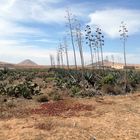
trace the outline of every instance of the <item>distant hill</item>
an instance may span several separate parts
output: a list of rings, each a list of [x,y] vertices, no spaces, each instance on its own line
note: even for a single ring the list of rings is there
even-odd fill
[[[103,61],[105,67],[106,66],[110,66],[114,63],[113,62],[106,60]],[[102,61],[98,61],[100,62],[93,63],[93,66],[100,65],[102,65]],[[92,66],[92,64],[88,64],[90,65],[86,65],[88,66]]]
[[[104,60],[103,63],[104,67],[112,68],[119,69],[123,69],[123,65],[125,64],[121,63],[113,62],[106,60]],[[102,66],[102,61],[100,61],[96,63],[94,63],[93,62],[93,66],[99,66],[98,65]],[[90,64],[86,66],[91,67],[92,65],[92,64]],[[128,65],[128,64],[127,63],[127,65]]]
[[[7,67],[11,68],[14,67],[14,64],[8,63],[9,62],[4,62],[0,61],[0,68]]]
[[[11,64],[11,63],[0,61],[0,64],[4,65],[5,64]]]
[[[104,67],[107,67],[110,68],[108,67],[118,69],[123,69],[124,63],[119,63],[106,60],[103,61]],[[140,69],[140,64],[131,64],[127,63],[127,66],[131,67],[132,66],[136,68],[136,69]],[[101,67],[102,63],[100,60],[99,62],[95,63],[94,62],[93,65],[94,67],[98,65],[100,65]],[[92,65],[92,64],[88,64],[90,65],[87,65],[87,67],[91,67]]]
[[[17,64],[19,65],[32,66],[37,66],[39,64],[37,64],[31,60],[29,59],[27,59]]]

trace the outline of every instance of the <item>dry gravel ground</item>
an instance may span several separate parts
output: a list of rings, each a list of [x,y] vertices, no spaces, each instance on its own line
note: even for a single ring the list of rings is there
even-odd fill
[[[0,140],[95,140],[93,139],[100,140],[140,140],[140,93],[135,93],[137,94],[133,94],[126,96],[106,96],[102,98],[97,98],[97,97],[89,99],[68,99],[67,102],[73,103],[89,105],[93,106],[93,110],[81,110],[75,114],[71,116],[67,116],[67,112],[63,112],[62,115],[56,116],[49,116],[41,114],[28,114],[23,117],[13,117],[5,119],[0,118]],[[37,103],[32,107],[38,107],[41,105]],[[27,104],[26,107],[31,107],[31,103]],[[24,108],[25,105],[21,107]]]

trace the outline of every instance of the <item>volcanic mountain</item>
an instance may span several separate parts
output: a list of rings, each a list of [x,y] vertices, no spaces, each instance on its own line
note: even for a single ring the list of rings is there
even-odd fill
[[[19,63],[18,64],[18,65],[22,65],[31,66],[37,66],[37,64],[31,60],[29,59],[27,59]]]

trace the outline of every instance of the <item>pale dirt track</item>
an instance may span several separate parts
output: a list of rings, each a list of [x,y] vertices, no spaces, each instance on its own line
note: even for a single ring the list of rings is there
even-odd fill
[[[69,117],[64,115],[68,114],[66,112],[61,116],[45,116],[33,114],[22,118],[18,118],[0,119],[0,140],[93,140],[94,136],[98,140],[140,140],[140,93],[127,96],[109,96],[103,97],[103,99],[99,98],[85,99],[71,99],[75,102],[94,106],[94,109],[91,111],[83,111],[77,112],[77,114]]]

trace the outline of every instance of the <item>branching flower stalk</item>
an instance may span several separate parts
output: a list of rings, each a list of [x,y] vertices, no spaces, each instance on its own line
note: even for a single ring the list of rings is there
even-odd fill
[[[61,67],[64,68],[63,57],[63,50],[64,52],[63,48],[64,49],[61,43],[60,44],[59,51],[61,62]]]
[[[124,63],[125,69],[127,65],[126,58],[126,41],[128,37],[127,32],[128,34],[128,31],[126,27],[126,23],[125,25],[124,22],[121,22],[120,31],[119,29],[120,35],[121,38],[120,38],[123,42],[123,47],[124,51],[123,49],[124,57]]]
[[[126,23],[125,25],[123,21],[122,20],[121,24],[119,32],[120,32],[120,39],[121,39],[123,43],[123,48],[124,58],[124,62],[125,76],[125,92],[127,92],[127,67],[126,54],[126,41],[128,37],[128,31],[126,27]]]
[[[79,50],[80,54],[81,61],[82,69],[83,74],[84,72],[84,59],[83,52],[82,39],[81,26],[79,22],[76,27],[76,37]]]
[[[95,58],[94,56],[95,60],[96,67],[97,69],[97,52],[96,47],[92,48],[94,49],[94,52],[95,56],[94,54]]]
[[[103,52],[104,40],[104,36],[103,36],[100,28],[97,28],[96,32],[96,36],[98,44],[99,45],[98,48],[100,48],[101,61],[102,65],[101,65],[104,70],[104,63]]]
[[[59,49],[57,52],[57,67],[60,68],[60,58]]]
[[[68,51],[68,47],[66,37],[64,39],[64,47],[66,56],[67,66],[67,67],[69,71],[69,62]]]
[[[97,66],[100,70],[100,61],[99,48],[99,43],[97,37],[97,36],[96,34],[95,44],[97,57]]]
[[[76,53],[75,49],[74,38],[73,31],[72,22],[73,18],[72,15],[68,9],[66,11],[67,14],[66,18],[68,22],[68,25],[70,33],[71,41],[73,49],[74,57],[75,67],[77,70],[77,64]]]
[[[52,57],[52,55],[50,55],[50,60],[51,68],[53,66]]]
[[[87,25],[85,30],[86,34],[85,40],[86,38],[86,44],[88,44],[89,45],[91,58],[92,68],[92,70],[94,66],[93,65],[93,54],[92,45],[93,39],[93,35],[91,31],[91,27],[88,25]]]
[[[111,55],[112,63],[114,69],[114,55]]]
[[[54,56],[52,55],[50,55],[50,60],[52,69],[53,68],[55,68],[55,63]]]

